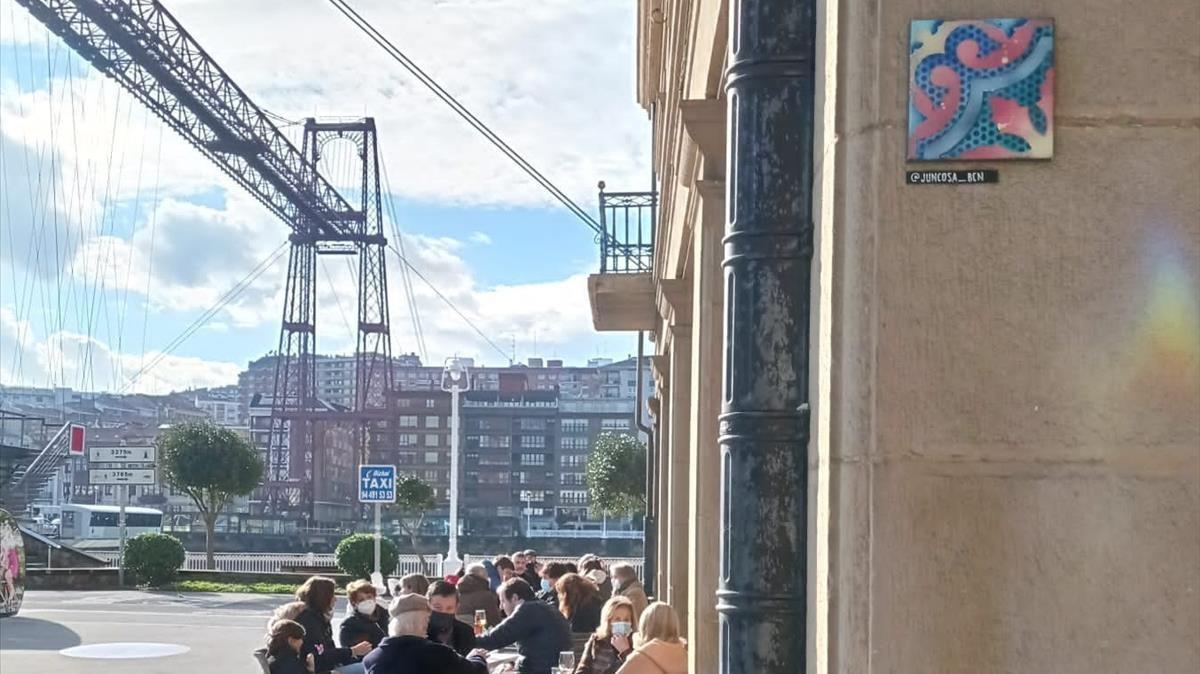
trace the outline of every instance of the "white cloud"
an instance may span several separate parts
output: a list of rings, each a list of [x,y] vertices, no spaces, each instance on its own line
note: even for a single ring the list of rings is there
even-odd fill
[[[78,250],[72,268],[107,288],[145,293],[151,309],[158,311],[184,311],[206,309],[216,303],[226,291],[242,280],[286,240],[288,230],[248,198],[238,195],[232,197],[227,208],[217,209],[169,199],[160,202],[128,239],[112,236],[101,236],[90,239]],[[235,325],[250,326],[260,323],[267,304],[277,308],[282,298],[282,276],[287,268],[285,254],[244,290],[225,312]]]
[[[417,250],[410,260],[438,289],[472,320],[476,327],[504,352],[508,351],[511,340],[526,342],[536,339],[545,352],[568,348],[593,338],[590,310],[586,301],[586,274],[580,272],[565,279],[546,282],[487,287],[478,285],[461,258],[422,237],[410,237],[410,251]],[[415,289],[426,341],[433,363],[452,355],[473,356],[494,363],[504,358],[499,352],[443,303],[426,283],[414,278]],[[397,350],[409,350],[412,339],[407,310],[393,292],[393,337]]]
[[[59,331],[35,342],[19,341],[11,361],[0,364],[0,382],[50,386],[65,386],[83,390],[122,390],[145,367],[154,363],[128,387],[128,392],[161,393],[192,387],[218,386],[234,382],[241,367],[237,363],[210,360],[151,351],[144,354],[118,352],[101,340],[69,331]],[[28,335],[27,325],[16,319],[11,307],[0,307],[0,336],[7,345],[19,334]]]
[[[635,188],[648,176],[649,122],[634,100],[634,4],[614,1],[528,0],[373,0],[354,3],[354,7],[537,168],[588,209],[598,179]],[[542,190],[327,3],[286,0],[176,0],[169,9],[215,60],[260,106],[291,119],[313,116],[375,116],[392,191],[406,197],[444,203],[558,206]],[[159,125],[113,83],[88,67],[75,65],[70,79],[59,65],[53,102],[44,91],[17,96],[5,90],[5,124],[16,137],[47,139],[56,127],[62,140],[79,138],[91,141],[59,150],[79,153],[77,164],[104,168],[110,154],[156,144]],[[188,145],[168,131],[161,156],[163,192],[180,194],[229,183]],[[15,49],[66,50],[35,22],[27,29],[27,14],[11,0],[0,1],[0,18],[16,17],[0,35],[2,41],[33,44]],[[149,147],[148,169],[158,162],[158,147]],[[88,113],[72,119],[71,111],[83,108]]]
[[[81,377],[116,385],[140,366],[118,347],[119,338],[87,328],[95,290],[125,292],[130,311],[184,326],[287,238],[283,225],[116,85],[86,65],[64,68],[66,49],[10,0],[0,0],[0,101],[0,146],[7,213],[0,208],[0,304],[7,308],[0,377],[37,383],[49,377],[75,386]],[[645,180],[649,129],[645,114],[633,102],[633,7],[629,2],[558,0],[530,3],[523,0],[361,1],[354,6],[529,160],[590,210],[597,178],[635,189]],[[170,11],[261,106],[287,117],[370,114],[376,117],[391,189],[400,196],[445,204],[560,207],[328,5],[287,0],[173,0]],[[612,339],[592,333],[583,273],[543,283],[482,287],[461,255],[464,244],[489,245],[492,237],[477,231],[462,241],[445,237],[407,236],[409,259],[504,351],[513,339],[550,354]],[[342,258],[323,258],[318,268],[319,348],[323,351],[351,351],[356,308],[354,272]],[[412,279],[431,361],[453,354],[501,358],[420,280]],[[233,339],[240,330],[279,322],[286,255],[217,315],[208,329]],[[155,385],[185,387],[218,375],[231,382],[227,364],[171,356],[155,369]],[[12,78],[10,54],[47,53],[59,64],[48,88],[19,91]],[[398,263],[388,254],[394,351],[415,349]],[[23,276],[28,267],[43,278],[39,296]],[[55,290],[62,280],[89,292]]]

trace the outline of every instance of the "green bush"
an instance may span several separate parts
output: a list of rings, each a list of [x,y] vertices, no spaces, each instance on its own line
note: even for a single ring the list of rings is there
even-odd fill
[[[124,552],[125,567],[138,582],[154,587],[162,586],[173,580],[185,561],[185,551],[180,541],[173,536],[155,533],[143,533],[126,541]]]
[[[341,540],[335,550],[335,563],[345,573],[358,578],[368,578],[374,570],[374,536],[370,534],[354,534]],[[398,550],[395,544],[387,538],[382,538],[380,551],[381,565],[381,572],[386,576],[396,568],[398,561]]]

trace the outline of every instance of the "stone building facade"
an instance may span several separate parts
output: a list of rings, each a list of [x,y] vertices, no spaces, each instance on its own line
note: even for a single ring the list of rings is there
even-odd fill
[[[685,616],[692,672],[1187,672],[1200,663],[1200,301],[1200,5],[1176,0],[1021,3],[801,2],[794,0],[640,0],[638,4],[637,99],[652,118],[658,203],[652,270],[593,275],[588,287],[597,329],[647,331],[654,339],[657,390],[652,514],[657,521],[655,592]],[[937,169],[996,168],[1000,182],[959,187],[905,184],[906,171],[931,167],[906,161],[910,20],[1008,17],[1051,17],[1056,23],[1054,159],[934,164]],[[745,545],[747,502],[771,523],[751,526],[759,546]],[[748,284],[747,280],[795,279],[796,269],[808,269],[801,282]]]

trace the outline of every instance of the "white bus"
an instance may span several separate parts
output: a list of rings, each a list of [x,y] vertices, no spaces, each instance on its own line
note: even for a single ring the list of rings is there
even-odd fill
[[[118,506],[100,505],[67,504],[60,507],[59,539],[69,544],[87,541],[111,541],[115,549],[120,534]],[[161,533],[163,516],[162,510],[140,507],[125,507],[126,534],[128,538],[144,533]]]

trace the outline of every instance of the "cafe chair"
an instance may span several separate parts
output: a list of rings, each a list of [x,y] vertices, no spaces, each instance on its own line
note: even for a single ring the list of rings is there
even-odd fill
[[[265,647],[261,647],[253,651],[253,656],[260,666],[261,670],[263,674],[270,674],[267,656],[267,650]]]

